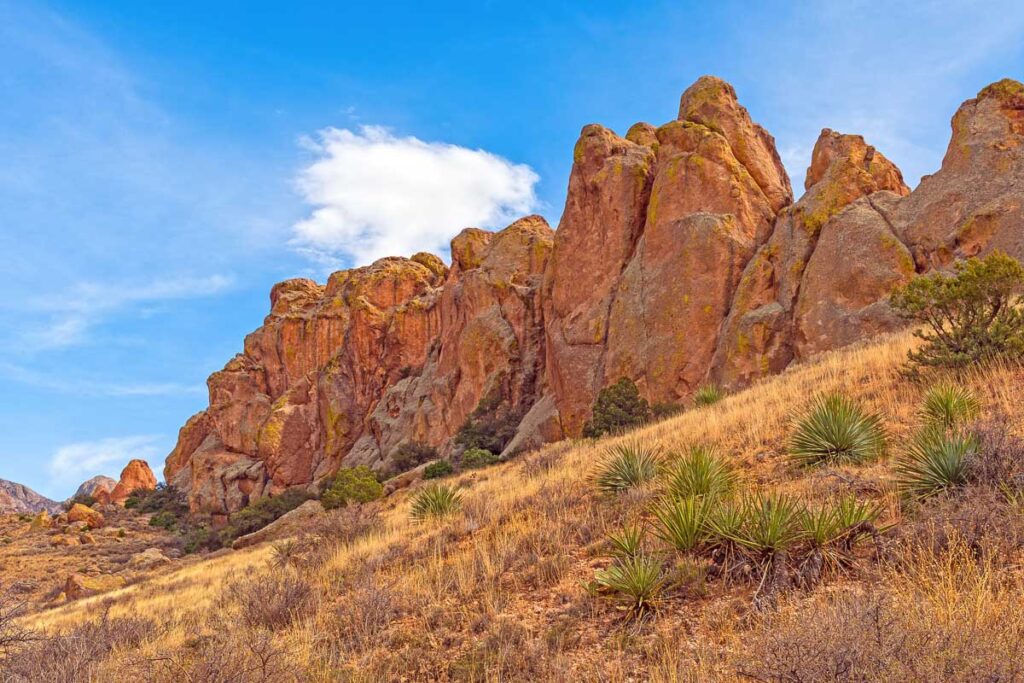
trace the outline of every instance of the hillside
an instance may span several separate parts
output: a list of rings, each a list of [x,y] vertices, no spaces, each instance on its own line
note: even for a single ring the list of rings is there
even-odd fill
[[[556,232],[540,216],[525,216],[497,233],[468,227],[452,239],[450,267],[431,253],[389,258],[332,274],[325,284],[297,278],[273,286],[270,313],[233,359],[208,379],[209,406],[186,422],[164,469],[165,480],[188,494],[191,510],[211,515],[218,524],[254,500],[295,488],[313,489],[340,468],[366,464],[381,474],[394,473],[400,448],[426,446],[448,456],[461,450],[460,432],[487,423],[497,435],[486,449],[506,455],[581,434],[598,391],[624,377],[635,382],[646,401],[663,406],[683,405],[708,381],[736,389],[818,354],[901,327],[887,301],[890,291],[919,274],[948,268],[960,259],[1000,250],[1024,260],[1024,84],[1008,79],[987,86],[962,104],[952,118],[951,139],[941,167],[911,191],[895,165],[860,135],[823,130],[814,146],[801,197],[795,198],[772,137],[742,105],[732,85],[706,75],[682,92],[677,117],[658,127],[638,122],[622,136],[598,124],[585,125],[575,146],[564,208]]]
[[[55,512],[60,509],[60,503],[49,499],[23,485],[6,480],[0,479],[0,515],[9,514],[34,513],[44,510]]]
[[[704,408],[696,408],[619,438],[560,442],[489,468],[458,475],[452,481],[463,495],[462,509],[447,518],[420,523],[410,520],[410,500],[423,485],[388,496],[380,502],[322,515],[308,524],[312,540],[231,552],[119,590],[27,616],[20,624],[91,643],[37,669],[35,676],[73,666],[89,673],[73,680],[373,681],[900,680],[1020,680],[1024,675],[1024,622],[1016,608],[1024,594],[1020,552],[1024,529],[1018,506],[991,485],[976,484],[926,503],[910,503],[895,494],[895,469],[920,421],[918,413],[925,388],[900,375],[912,337],[902,333],[819,356]],[[754,599],[767,594],[756,564],[724,575],[707,553],[673,551],[660,540],[647,538],[669,581],[649,611],[634,615],[617,596],[592,590],[596,572],[610,565],[610,537],[632,521],[654,526],[651,510],[664,483],[662,479],[617,495],[599,493],[592,475],[613,446],[637,442],[674,454],[711,442],[737,474],[739,495],[757,490],[791,495],[812,508],[845,495],[879,506],[878,537],[863,539],[839,565],[822,573],[820,583],[780,585],[770,609]],[[890,439],[887,454],[866,464],[799,467],[786,457],[795,419],[805,414],[812,395],[838,390],[881,416]],[[984,452],[1013,458],[1024,430],[1021,368],[975,368],[960,380],[980,401]],[[25,666],[68,641],[57,638],[20,660]],[[110,621],[95,621],[104,610]]]

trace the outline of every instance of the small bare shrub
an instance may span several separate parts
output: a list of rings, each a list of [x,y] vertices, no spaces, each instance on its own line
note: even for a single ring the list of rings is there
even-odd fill
[[[27,605],[26,601],[18,595],[18,584],[13,584],[0,591],[0,664],[9,657],[33,641],[33,632],[21,626],[19,620],[25,614]]]
[[[370,572],[366,572],[355,581],[344,593],[342,602],[336,610],[338,635],[339,640],[348,649],[357,653],[363,652],[375,643],[378,635],[386,629],[397,615],[396,601],[391,586],[385,585]]]
[[[235,578],[227,582],[220,600],[222,606],[237,609],[240,620],[250,629],[264,628],[273,631],[284,629],[296,621],[309,616],[316,610],[317,596],[313,586],[295,571],[286,571],[282,573],[264,572],[242,578]]]
[[[282,683],[300,680],[300,674],[292,668],[286,658],[288,651],[274,640],[273,634],[265,630],[252,631],[233,629],[229,624],[218,624],[214,635],[193,640],[184,648],[135,662],[129,671],[146,683]]]
[[[49,683],[75,683],[97,680],[97,671],[115,649],[136,647],[156,634],[156,624],[150,620],[130,617],[112,618],[105,612],[102,617],[67,630],[35,638],[27,647],[23,647],[3,660],[0,669],[4,674],[4,681],[23,683],[42,681]]]

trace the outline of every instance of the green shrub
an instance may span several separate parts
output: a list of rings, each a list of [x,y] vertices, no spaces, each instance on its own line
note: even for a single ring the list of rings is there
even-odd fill
[[[424,487],[415,493],[412,498],[410,515],[414,521],[424,521],[431,518],[442,518],[456,512],[461,508],[462,496],[453,486],[444,484],[435,483]]]
[[[890,300],[895,310],[906,318],[924,324],[925,328],[914,333],[925,342],[920,348],[908,352],[912,370],[936,367],[962,368],[983,361],[1001,358],[1019,360],[1024,354],[1024,306],[1017,297],[1024,288],[1024,269],[1018,261],[998,250],[982,259],[973,258],[955,263],[953,275],[937,272],[919,276],[894,291]]]
[[[168,530],[174,529],[178,522],[178,517],[172,513],[167,511],[154,514],[149,521],[149,526],[162,528]]]
[[[980,403],[970,390],[951,383],[940,383],[930,389],[926,395],[921,411],[921,416],[926,425],[948,430],[964,424],[973,419],[980,413]]]
[[[497,390],[480,400],[477,407],[455,435],[455,444],[464,449],[483,449],[495,453],[502,453],[515,435],[522,415],[520,411],[514,409],[505,402]]]
[[[423,479],[437,479],[452,474],[454,470],[452,464],[447,460],[438,460],[424,468],[423,475]]]
[[[321,501],[325,509],[334,509],[345,506],[351,503],[365,503],[380,498],[383,494],[383,487],[377,479],[373,471],[367,465],[360,465],[353,468],[342,468],[335,476],[330,484],[321,497]]]
[[[700,407],[712,405],[725,398],[726,392],[717,384],[712,383],[700,386],[694,394],[694,400],[695,406]]]
[[[654,607],[665,585],[665,581],[661,561],[653,556],[640,554],[630,557],[621,558],[608,568],[595,572],[595,583],[602,589],[609,590],[625,598],[628,608],[634,613],[644,612]]]
[[[650,419],[650,409],[647,401],[640,397],[636,384],[627,378],[622,378],[614,384],[601,390],[592,408],[592,417],[584,426],[583,437],[594,438],[607,434],[618,433],[642,425]]]
[[[966,484],[970,474],[970,459],[978,452],[978,441],[973,435],[959,431],[948,431],[933,427],[922,429],[915,437],[905,453],[896,463],[897,481],[899,488],[906,494],[915,498],[922,499]]]
[[[678,551],[691,551],[700,548],[708,538],[707,522],[711,507],[711,502],[708,498],[688,497],[684,498],[667,498],[653,511],[656,519],[655,534]]]
[[[603,462],[599,465],[594,477],[597,488],[605,493],[617,493],[643,484],[654,479],[657,475],[660,462],[660,450],[636,441],[617,445],[611,449]]]
[[[184,532],[183,537],[183,550],[186,554],[190,554],[201,551],[211,551],[219,549],[223,546],[223,541],[221,535],[213,532],[205,526],[200,525],[188,527]]]
[[[174,486],[159,484],[155,489],[138,489],[131,492],[125,502],[125,507],[141,513],[150,513],[169,512],[180,518],[187,516],[189,512],[186,496]]]
[[[398,446],[390,455],[390,462],[395,471],[399,473],[410,470],[424,463],[437,459],[438,455],[436,449],[426,444],[419,442],[405,442]]]
[[[732,469],[718,456],[714,446],[693,446],[687,455],[671,463],[668,467],[665,475],[668,495],[681,498],[696,496],[719,496],[729,493],[735,485],[736,476]]]
[[[64,503],[64,508],[67,512],[76,504],[80,504],[88,507],[92,507],[97,502],[95,497],[88,494],[77,494]],[[127,501],[126,506],[127,508]]]
[[[885,450],[886,436],[881,417],[864,412],[855,401],[837,393],[818,397],[812,404],[809,414],[800,421],[790,443],[790,455],[797,464],[807,466],[825,462],[861,462],[880,456]]]
[[[239,511],[231,515],[229,526],[221,531],[221,539],[224,545],[229,545],[233,540],[261,529],[313,497],[309,493],[301,489],[290,489],[277,496],[261,498]]]
[[[466,450],[462,455],[461,460],[461,467],[465,469],[474,469],[488,466],[497,463],[500,458],[488,450],[477,448]]]

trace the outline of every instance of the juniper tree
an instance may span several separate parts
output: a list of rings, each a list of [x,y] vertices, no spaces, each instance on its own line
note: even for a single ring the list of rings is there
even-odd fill
[[[647,401],[640,397],[636,384],[627,378],[622,378],[614,384],[601,390],[593,406],[591,419],[584,425],[583,436],[594,437],[617,432],[644,424],[650,417],[650,409]]]
[[[914,333],[925,342],[921,348],[908,354],[914,369],[937,367],[960,368],[982,361],[997,359],[1020,359],[1024,354],[1024,309],[1018,296],[1024,288],[1024,269],[1018,261],[1002,252],[996,251],[984,258],[972,258],[955,264],[953,273],[935,272],[918,277],[893,292],[889,301],[902,317],[925,324]]]

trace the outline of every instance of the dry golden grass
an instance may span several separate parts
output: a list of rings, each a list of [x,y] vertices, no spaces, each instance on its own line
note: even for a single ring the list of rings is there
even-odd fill
[[[899,618],[898,627],[914,635],[917,650],[886,654],[891,668],[868,671],[859,680],[883,680],[894,671],[911,680],[928,680],[903,667],[901,656],[939,666],[942,658],[928,651],[927,623],[938,624],[949,637],[947,652],[967,652],[952,635],[960,627],[991,635],[980,650],[995,658],[1012,656],[1023,623],[1007,606],[1023,597],[1015,567],[976,560],[962,544],[940,554],[919,552],[899,543],[885,561],[871,560],[810,592],[794,592],[771,614],[756,612],[751,606],[752,582],[712,580],[701,563],[676,557],[670,564],[671,588],[655,614],[634,620],[608,600],[585,589],[596,569],[607,565],[605,536],[628,519],[642,518],[656,493],[647,489],[608,498],[597,495],[590,478],[596,464],[616,439],[557,443],[509,463],[453,477],[464,497],[461,513],[442,521],[419,524],[409,520],[409,492],[399,492],[380,503],[382,525],[349,544],[331,546],[317,561],[296,570],[316,588],[317,609],[272,634],[240,631],[221,597],[227,582],[269,569],[270,548],[260,547],[211,559],[114,593],[29,616],[24,625],[53,633],[93,619],[103,609],[112,617],[145,616],[156,621],[153,637],[131,649],[115,648],[90,676],[118,676],[131,665],[144,681],[186,680],[212,651],[201,643],[237,650],[254,661],[271,660],[276,668],[248,668],[240,680],[366,681],[417,680],[544,680],[659,681],[736,680],[747,674],[766,680],[817,680],[813,675],[787,678],[769,667],[784,647],[808,650],[804,673],[839,656],[839,644],[815,643],[818,650],[804,647],[816,628],[864,625],[878,599]],[[822,356],[705,408],[694,409],[620,438],[647,440],[670,452],[697,443],[713,443],[739,469],[744,486],[780,489],[811,500],[849,492],[886,503],[885,521],[898,522],[905,513],[892,486],[891,455],[869,465],[796,469],[785,457],[792,422],[817,392],[842,391],[883,415],[895,451],[914,429],[922,389],[898,374],[913,340],[907,333]],[[962,379],[978,395],[985,415],[999,415],[1010,430],[1024,427],[1024,409],[1019,405],[1020,369],[997,367],[977,371]],[[857,652],[879,657],[863,642]]]

